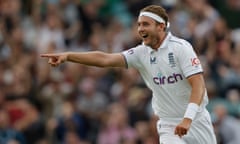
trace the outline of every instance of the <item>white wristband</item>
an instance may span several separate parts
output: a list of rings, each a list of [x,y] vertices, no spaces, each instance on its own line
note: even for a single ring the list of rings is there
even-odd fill
[[[199,106],[195,103],[189,103],[187,107],[186,111],[184,115],[184,118],[188,118],[192,120],[194,119],[199,109]]]

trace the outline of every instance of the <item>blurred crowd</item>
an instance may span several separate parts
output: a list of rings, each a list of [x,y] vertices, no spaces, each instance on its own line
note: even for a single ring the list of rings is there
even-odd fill
[[[141,43],[136,27],[136,22],[140,9],[147,5],[154,4],[162,5],[168,12],[170,19],[170,29],[172,33],[189,41],[193,46],[200,58],[204,69],[204,75],[209,97],[209,103],[207,107],[211,114],[213,123],[219,144],[240,144],[240,0],[0,0],[0,144],[158,144],[158,135],[156,131],[156,125],[157,117],[153,114],[151,106],[151,93],[145,85],[137,71],[133,69],[105,68],[90,67],[68,62],[56,68],[49,67],[46,59],[40,58],[38,54],[68,51],[93,51],[98,50],[112,53],[126,50]]]

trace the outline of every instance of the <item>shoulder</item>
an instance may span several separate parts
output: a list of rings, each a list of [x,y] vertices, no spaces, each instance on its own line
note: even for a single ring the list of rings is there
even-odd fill
[[[136,47],[131,48],[125,51],[129,54],[144,54],[148,47],[142,44],[141,45],[137,45]]]
[[[172,35],[169,40],[170,43],[173,44],[179,45],[182,46],[187,45],[191,46],[191,44],[186,40],[182,38],[175,36]]]
[[[140,51],[148,50],[146,49],[149,47],[143,44],[140,44],[135,47],[134,48]]]
[[[186,40],[182,38],[175,36],[172,35],[169,40],[170,45],[174,47],[175,48],[177,49],[175,50],[189,49],[189,48],[192,49],[192,45]]]

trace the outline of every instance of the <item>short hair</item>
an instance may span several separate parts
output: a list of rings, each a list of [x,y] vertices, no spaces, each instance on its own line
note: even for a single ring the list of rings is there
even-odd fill
[[[164,19],[166,26],[168,22],[169,17],[168,19],[168,14],[167,14],[165,9],[162,7],[158,5],[150,5],[148,6],[147,6],[140,10],[142,11],[139,12],[150,12],[156,14],[162,18]]]

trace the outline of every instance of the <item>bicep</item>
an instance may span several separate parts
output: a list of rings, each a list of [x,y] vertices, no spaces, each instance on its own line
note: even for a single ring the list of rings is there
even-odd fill
[[[106,55],[105,64],[107,67],[126,67],[126,62],[124,57],[123,54],[119,53],[116,53],[112,54],[108,54]]]
[[[188,81],[193,88],[193,86],[200,87],[205,87],[204,80],[202,72],[200,72],[195,74],[194,74],[188,77],[187,76]]]
[[[205,91],[205,87],[204,80],[202,73],[199,73],[192,75],[187,78],[192,88],[191,96],[190,98],[190,102],[193,102],[198,104],[199,105],[200,105],[203,99]]]

